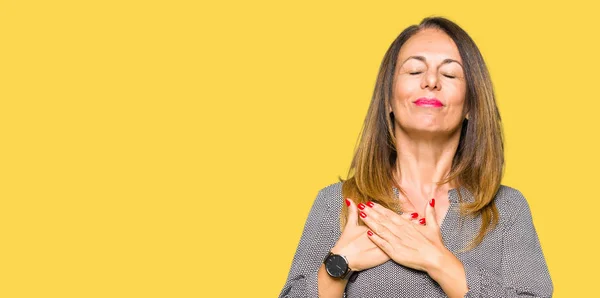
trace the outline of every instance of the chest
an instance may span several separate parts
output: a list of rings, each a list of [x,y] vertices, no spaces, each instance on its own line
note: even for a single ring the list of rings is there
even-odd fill
[[[375,298],[392,297],[446,297],[441,287],[424,272],[411,269],[400,265],[392,261],[389,261],[384,264],[359,272],[354,281],[347,284],[346,291],[347,297]]]
[[[408,297],[421,297],[425,298],[448,297],[437,283],[425,272],[408,268],[391,260],[378,266],[360,272],[354,281],[348,284],[346,289],[347,297],[375,298]],[[437,216],[445,246],[457,256],[462,263],[476,264],[479,268],[484,268],[493,274],[500,274],[502,249],[502,237],[497,230],[492,231],[477,248],[463,252],[462,250],[469,244],[473,236],[478,232],[480,225],[479,219],[470,218],[460,219],[458,211],[458,205],[452,204],[441,204],[440,208]],[[438,212],[438,202],[435,207]],[[442,219],[442,213],[446,216]]]

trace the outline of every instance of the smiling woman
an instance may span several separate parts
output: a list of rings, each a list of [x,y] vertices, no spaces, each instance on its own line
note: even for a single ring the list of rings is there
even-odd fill
[[[552,297],[553,286],[533,223],[528,203],[519,190],[501,184],[504,159],[501,121],[488,71],[478,48],[466,32],[453,22],[443,18],[426,18],[420,24],[406,28],[391,45],[385,55],[379,71],[374,92],[347,179],[323,188],[319,193],[311,209],[286,282],[279,297]]]

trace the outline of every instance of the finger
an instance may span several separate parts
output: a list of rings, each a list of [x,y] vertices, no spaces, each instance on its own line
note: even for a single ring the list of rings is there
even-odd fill
[[[401,223],[401,222],[397,220],[397,217],[404,219],[404,223],[417,219],[420,215],[418,213],[412,210],[407,210],[403,213],[399,214],[389,209],[382,207],[381,210],[382,213],[390,218],[394,222],[397,224]]]
[[[376,245],[385,253],[389,256],[392,256],[394,253],[393,247],[389,242],[382,238],[377,234],[370,230],[368,230],[367,233],[369,239]]]
[[[400,215],[393,211],[380,205],[373,202],[367,202],[367,206],[368,206],[374,211],[386,217],[393,223],[397,225],[399,225],[406,224],[408,221],[408,217],[411,215]],[[359,208],[360,210],[360,205]]]
[[[369,208],[368,208],[358,212],[361,219],[370,229],[381,237],[389,241],[395,238],[399,238],[390,230],[396,227],[386,216],[382,215],[375,211]]]
[[[394,241],[392,242],[382,237],[378,234],[368,229],[367,234],[369,239],[391,258],[395,259],[397,257],[397,252],[400,251],[415,250],[404,245],[399,241]]]
[[[426,215],[425,217],[426,221],[426,225],[435,229],[439,229],[438,223],[437,222],[437,218],[435,208],[435,200],[433,197],[426,206],[425,213],[426,211]]]
[[[348,207],[348,214],[346,227],[355,226],[359,225],[358,224],[358,212],[357,207],[353,201],[349,198],[345,198],[345,202]]]
[[[410,221],[414,221],[418,219],[420,214],[414,211],[409,211],[407,212],[402,214],[401,216],[407,220]]]

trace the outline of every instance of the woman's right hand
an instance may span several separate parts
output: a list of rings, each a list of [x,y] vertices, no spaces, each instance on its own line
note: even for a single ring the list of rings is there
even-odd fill
[[[370,240],[367,235],[368,227],[359,225],[358,222],[359,211],[353,200],[345,199],[348,206],[348,216],[347,223],[338,241],[331,250],[332,253],[345,256],[349,264],[350,269],[354,271],[359,271],[371,268],[382,264],[391,258]]]

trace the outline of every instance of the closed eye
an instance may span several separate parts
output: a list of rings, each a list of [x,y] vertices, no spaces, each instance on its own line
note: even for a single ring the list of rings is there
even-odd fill
[[[411,75],[415,75],[423,73],[420,71],[416,72],[412,72],[408,73]]]
[[[455,76],[444,74],[445,77],[450,78],[455,78]]]

